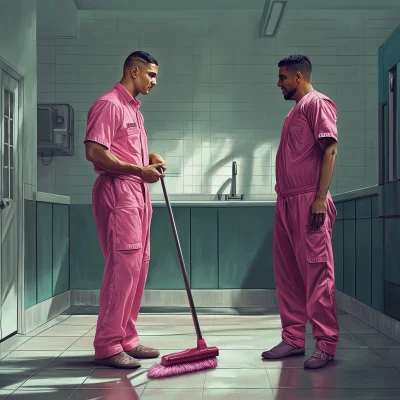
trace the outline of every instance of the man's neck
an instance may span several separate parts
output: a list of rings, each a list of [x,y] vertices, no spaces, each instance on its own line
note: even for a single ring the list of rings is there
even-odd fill
[[[305,96],[310,93],[313,89],[312,85],[310,84],[308,85],[302,89],[297,91],[298,97],[296,97],[296,104]]]
[[[139,93],[138,92],[134,87],[134,85],[130,82],[122,78],[120,82],[123,87],[131,94],[133,98],[135,98],[137,97]]]

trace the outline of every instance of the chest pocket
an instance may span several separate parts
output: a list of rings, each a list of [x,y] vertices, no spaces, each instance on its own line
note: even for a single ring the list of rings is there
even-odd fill
[[[308,140],[309,142],[309,136],[308,138],[309,133],[305,127],[294,126],[290,128],[288,136],[288,144],[289,148],[293,155],[298,156],[302,154],[306,149]]]
[[[141,153],[141,134],[140,129],[136,128],[134,128],[128,129],[125,128],[121,129],[121,137],[123,137],[125,142],[126,142],[126,147],[130,153]]]

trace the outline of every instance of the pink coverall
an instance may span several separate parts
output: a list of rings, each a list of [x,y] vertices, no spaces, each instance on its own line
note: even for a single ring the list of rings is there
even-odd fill
[[[96,334],[94,342],[96,359],[110,357],[123,351],[129,351],[139,345],[138,335],[135,328],[147,277],[150,254],[150,227],[152,212],[148,185],[136,176],[111,174],[95,166],[95,170],[99,175],[94,185],[92,195],[92,208],[101,247],[105,260],[105,268],[100,295],[100,303]],[[120,160],[141,166],[149,165],[147,139],[143,116],[139,110],[140,102],[131,96],[121,84],[117,83],[113,89],[96,100],[89,111],[86,136],[85,141],[92,141],[104,145]]]
[[[273,246],[276,289],[283,330],[282,339],[293,346],[304,347],[306,330],[305,323],[309,320],[319,349],[331,355],[335,354],[339,330],[337,315],[334,275],[334,263],[331,239],[333,223],[336,217],[336,210],[329,192],[327,198],[327,211],[325,221],[319,230],[315,231],[310,227],[310,208],[315,199],[320,177],[322,162],[324,154],[317,140],[324,137],[338,138],[336,125],[337,111],[335,104],[327,97],[314,90],[301,99],[289,113],[284,122],[279,149],[276,158],[276,186],[277,198]]]

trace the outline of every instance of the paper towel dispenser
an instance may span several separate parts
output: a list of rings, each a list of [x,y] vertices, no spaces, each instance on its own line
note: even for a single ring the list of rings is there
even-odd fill
[[[48,104],[42,103],[37,105],[37,153],[39,157],[68,156],[74,156],[74,109],[68,104]]]

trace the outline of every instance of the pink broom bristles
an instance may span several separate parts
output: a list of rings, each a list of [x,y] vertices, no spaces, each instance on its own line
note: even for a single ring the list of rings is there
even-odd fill
[[[217,357],[212,357],[203,360],[191,362],[184,363],[168,366],[164,366],[159,363],[154,364],[147,372],[147,376],[150,378],[160,378],[179,375],[207,369],[216,368],[218,364]]]

